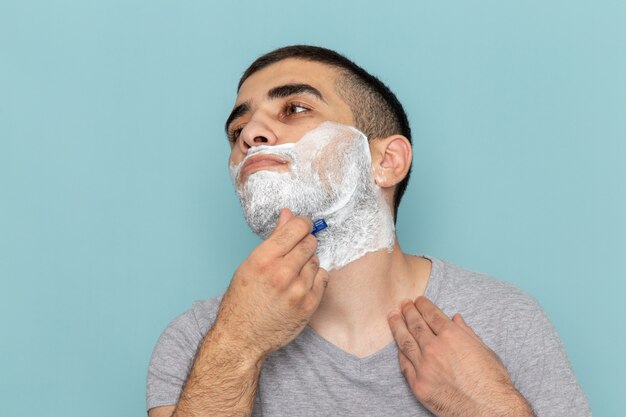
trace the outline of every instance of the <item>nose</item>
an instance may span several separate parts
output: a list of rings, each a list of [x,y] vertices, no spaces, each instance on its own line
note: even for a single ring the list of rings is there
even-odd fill
[[[270,125],[270,124],[260,118],[253,118],[245,125],[240,134],[242,140],[239,141],[243,152],[246,153],[251,147],[263,145],[274,145],[277,141],[276,135]]]

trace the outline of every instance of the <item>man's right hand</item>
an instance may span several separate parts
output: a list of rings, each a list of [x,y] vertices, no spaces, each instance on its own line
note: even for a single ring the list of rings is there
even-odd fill
[[[217,334],[242,353],[249,354],[248,358],[254,361],[260,360],[273,351],[289,343],[300,333],[318,307],[328,282],[328,272],[319,266],[319,261],[315,253],[317,246],[317,239],[311,234],[312,226],[311,218],[296,217],[287,209],[283,209],[280,214],[277,226],[267,240],[260,244],[238,268],[235,273],[228,289],[224,295],[212,332]]]

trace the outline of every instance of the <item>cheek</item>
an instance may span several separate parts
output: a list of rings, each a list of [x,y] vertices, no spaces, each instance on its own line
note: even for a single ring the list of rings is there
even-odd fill
[[[237,165],[243,161],[244,155],[235,147],[231,149],[231,151],[228,162],[229,166],[233,165]]]
[[[318,127],[321,122],[318,120],[301,120],[299,125],[294,124],[285,128],[277,135],[278,139],[278,144],[293,143],[298,143],[303,136],[310,131]]]

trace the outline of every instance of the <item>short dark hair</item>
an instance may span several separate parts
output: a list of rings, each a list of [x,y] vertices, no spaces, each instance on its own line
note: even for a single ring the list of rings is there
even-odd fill
[[[257,58],[244,72],[239,82],[237,92],[246,79],[261,69],[283,60],[292,58],[322,63],[337,69],[340,73],[336,86],[338,94],[343,98],[350,108],[353,114],[356,127],[367,135],[369,139],[383,138],[395,134],[404,135],[411,143],[411,132],[407,116],[403,107],[393,92],[380,80],[344,56],[332,50],[316,46],[304,45],[291,45],[274,50]],[[410,176],[411,166],[406,176],[397,186],[394,195],[393,219],[397,219],[397,213],[400,201],[406,189]]]

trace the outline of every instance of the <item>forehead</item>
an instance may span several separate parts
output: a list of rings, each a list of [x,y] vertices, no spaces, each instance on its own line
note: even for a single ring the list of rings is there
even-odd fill
[[[339,74],[338,70],[326,64],[298,59],[289,58],[270,65],[256,72],[247,79],[242,85],[238,93],[236,102],[240,103],[262,95],[274,87],[282,85],[299,83],[308,84],[320,90],[325,97],[338,98],[334,87]]]

